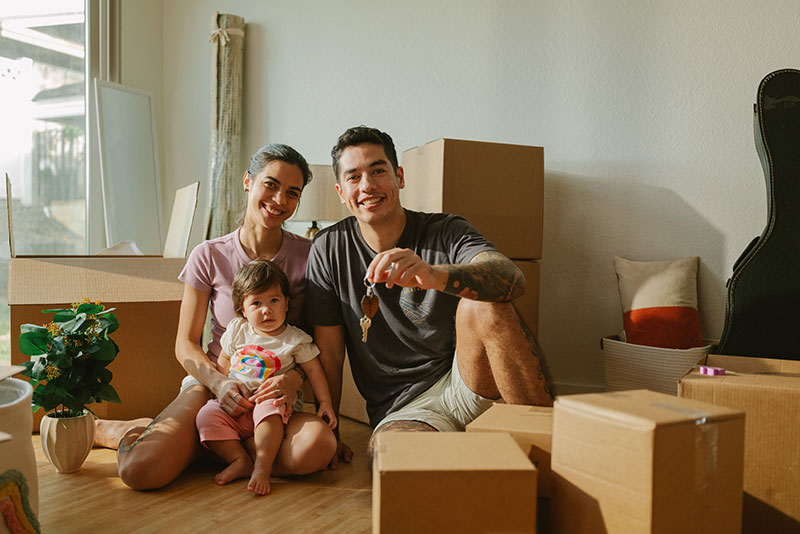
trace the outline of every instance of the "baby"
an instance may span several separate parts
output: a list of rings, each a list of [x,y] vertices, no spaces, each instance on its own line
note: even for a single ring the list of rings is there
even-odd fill
[[[221,339],[222,350],[217,361],[217,370],[233,379],[244,383],[251,393],[267,378],[290,371],[297,362],[308,377],[319,405],[317,415],[326,420],[332,430],[337,424],[325,375],[317,356],[320,352],[309,335],[300,329],[286,323],[289,288],[287,276],[275,263],[267,260],[254,260],[240,269],[235,276],[232,289],[234,308],[240,316],[230,321]],[[228,467],[215,476],[215,482],[220,485],[250,475],[248,490],[260,496],[269,493],[272,466],[284,436],[284,425],[291,418],[292,407],[270,400],[258,403],[252,412],[233,418],[222,409],[216,399],[211,399],[198,413],[196,420],[201,442],[228,463]],[[254,437],[255,457],[254,463],[241,443],[250,436]]]

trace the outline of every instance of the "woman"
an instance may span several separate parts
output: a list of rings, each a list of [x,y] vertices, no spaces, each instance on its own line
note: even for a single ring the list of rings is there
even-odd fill
[[[290,307],[287,319],[291,324],[303,324],[302,316],[304,277],[310,241],[283,230],[282,225],[295,211],[303,189],[312,177],[306,160],[290,146],[274,144],[262,147],[253,156],[242,180],[247,197],[243,221],[240,228],[228,235],[202,243],[193,250],[179,279],[185,284],[180,313],[176,344],[176,357],[189,374],[183,382],[179,396],[153,420],[145,419],[124,423],[98,421],[98,443],[108,446],[118,443],[118,466],[121,479],[132,488],[141,490],[159,488],[174,480],[201,452],[195,422],[197,411],[214,396],[226,412],[235,417],[253,408],[254,403],[282,398],[291,406],[303,381],[302,373],[293,370],[265,381],[251,399],[246,398],[242,384],[218,372],[215,365],[224,328],[235,315],[231,295],[233,276],[238,268],[256,258],[270,259],[283,267],[290,279]],[[285,437],[277,456],[272,473],[279,476],[308,474],[326,467],[336,451],[337,441],[327,424],[314,414],[295,411],[286,426]],[[206,355],[201,346],[201,337],[209,305],[213,320],[212,338]],[[244,445],[252,447],[252,439]]]

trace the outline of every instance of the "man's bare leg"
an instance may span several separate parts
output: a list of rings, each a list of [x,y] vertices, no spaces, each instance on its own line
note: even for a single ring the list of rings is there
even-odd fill
[[[499,303],[483,302],[461,299],[456,316],[456,341],[459,370],[465,383],[473,392],[488,398],[502,397],[505,402],[513,404],[552,406],[554,391],[541,350],[535,338],[527,328],[510,302]]]

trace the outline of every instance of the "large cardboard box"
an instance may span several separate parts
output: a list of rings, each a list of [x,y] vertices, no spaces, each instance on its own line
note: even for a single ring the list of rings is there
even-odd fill
[[[553,408],[517,405],[512,405],[497,403],[466,426],[466,432],[508,432],[514,440],[538,469],[538,478],[537,497],[542,498],[549,498],[551,494],[552,479],[551,474],[552,433],[553,421]]]
[[[513,259],[541,259],[542,241],[544,156],[542,147],[448,139],[439,139],[402,152],[401,160],[405,173],[405,188],[401,190],[401,201],[405,208],[419,211],[455,213],[466,218],[482,232],[503,254]],[[498,188],[496,193],[490,192],[493,187]]]
[[[741,527],[744,415],[741,411],[645,390],[563,396],[555,400],[552,459],[553,489],[551,513],[554,532],[663,533],[737,533]]]
[[[9,295],[12,363],[18,364],[30,358],[20,352],[17,341],[22,323],[43,324],[51,320],[53,315],[40,313],[42,309],[65,308],[85,297],[103,301],[107,308],[113,308],[121,326],[111,336],[121,350],[109,368],[113,374],[112,384],[120,396],[121,404],[106,402],[90,407],[101,418],[124,419],[155,416],[175,398],[186,373],[176,360],[174,349],[183,284],[176,279],[185,263],[184,258],[89,256],[16,256],[9,260]],[[43,410],[39,410],[34,417],[34,431],[38,429]]]
[[[415,432],[378,433],[373,466],[372,514],[374,534],[433,532],[536,532],[536,469],[507,433]]]
[[[748,532],[800,532],[800,361],[717,355],[712,354],[701,360],[699,364],[725,368],[727,374],[723,376],[700,375],[699,370],[692,370],[679,381],[679,395],[746,412],[744,459],[744,480],[743,531]]]

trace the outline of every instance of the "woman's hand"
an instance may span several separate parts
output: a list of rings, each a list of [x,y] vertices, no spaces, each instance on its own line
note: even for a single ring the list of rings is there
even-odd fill
[[[241,382],[230,380],[225,380],[217,392],[217,400],[222,409],[229,415],[234,418],[252,410],[255,405],[252,401],[248,399],[248,388]]]
[[[299,373],[292,371],[273,377],[264,380],[249,398],[250,401],[257,404],[272,399],[276,406],[283,403],[290,407],[294,404],[298,390],[302,385],[303,380]]]

